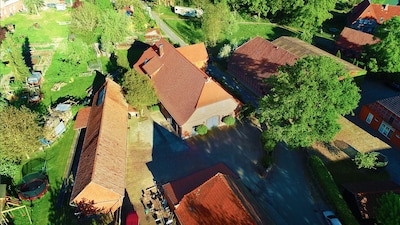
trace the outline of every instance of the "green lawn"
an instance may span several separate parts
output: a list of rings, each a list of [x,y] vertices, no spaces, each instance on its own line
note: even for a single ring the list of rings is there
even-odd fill
[[[55,206],[68,159],[70,155],[72,145],[76,131],[72,129],[73,127],[73,122],[70,122],[67,130],[61,137],[61,138],[48,148],[45,149],[45,152],[40,152],[33,156],[32,161],[36,158],[45,158],[47,161],[47,172],[49,179],[49,188],[47,193],[41,198],[33,201],[31,206],[31,201],[24,201],[21,203],[27,206],[32,218],[34,224],[46,225],[49,224],[74,224],[75,219],[73,215],[73,209],[67,206],[65,202],[62,208],[56,208]],[[22,225],[29,224],[28,217],[22,216],[17,212],[15,214],[14,223],[17,225]]]
[[[390,174],[384,169],[373,170],[365,169],[358,169],[354,162],[348,158],[347,160],[343,160],[327,163],[326,166],[332,175],[336,183],[339,186],[344,183],[355,183],[360,182],[375,181],[390,180]]]
[[[1,24],[15,24],[15,35],[19,37],[27,37],[30,44],[31,43],[52,43],[52,38],[66,38],[69,32],[69,25],[60,25],[56,22],[70,22],[70,16],[68,11],[58,11],[54,9],[48,9],[48,10],[40,12],[40,16],[35,15],[31,15],[24,13],[18,13],[11,17],[5,19]],[[38,23],[38,28],[33,27],[34,23]]]

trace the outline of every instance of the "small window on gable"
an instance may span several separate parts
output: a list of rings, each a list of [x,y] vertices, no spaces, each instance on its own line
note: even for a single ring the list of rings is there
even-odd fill
[[[102,104],[104,100],[106,88],[104,86],[104,88],[100,90],[98,96],[96,105],[98,106]]]
[[[373,114],[369,113],[366,119],[366,121],[369,125],[370,124],[373,118]]]

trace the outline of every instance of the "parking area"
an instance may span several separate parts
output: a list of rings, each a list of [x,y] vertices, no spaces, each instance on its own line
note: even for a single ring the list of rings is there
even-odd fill
[[[153,112],[146,115],[146,118],[137,119],[135,118],[130,120],[128,143],[127,168],[127,180],[126,186],[128,196],[140,219],[140,224],[156,224],[154,219],[150,213],[146,214],[146,204],[142,204],[143,198],[143,193],[156,183],[161,184],[178,179],[221,162],[225,163],[229,168],[240,176],[245,184],[251,189],[251,184],[255,184],[261,179],[258,174],[256,168],[256,164],[263,154],[260,138],[261,132],[255,125],[237,123],[234,127],[216,128],[208,132],[207,136],[199,136],[188,139],[184,141],[168,131],[168,124],[159,112]]]

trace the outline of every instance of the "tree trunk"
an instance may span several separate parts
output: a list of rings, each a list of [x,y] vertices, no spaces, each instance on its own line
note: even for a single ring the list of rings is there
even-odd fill
[[[36,4],[34,4],[34,7],[37,15],[40,16],[38,9]]]

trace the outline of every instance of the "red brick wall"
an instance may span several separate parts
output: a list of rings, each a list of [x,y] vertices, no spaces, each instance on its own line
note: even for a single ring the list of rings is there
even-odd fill
[[[367,106],[363,106],[360,113],[359,114],[359,118],[364,122],[368,124],[366,121],[367,118],[370,112],[373,116],[373,117],[369,125],[371,127],[379,132],[378,130],[383,120],[377,113],[372,110]],[[390,139],[391,143],[393,143],[399,150],[400,148],[400,132],[399,130],[395,130]]]
[[[24,6],[22,0],[21,0],[14,3],[7,5],[2,1],[1,0],[1,4],[0,19],[4,19],[10,16],[12,14],[10,13],[15,14],[19,12],[19,11],[24,9]]]

